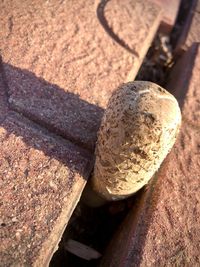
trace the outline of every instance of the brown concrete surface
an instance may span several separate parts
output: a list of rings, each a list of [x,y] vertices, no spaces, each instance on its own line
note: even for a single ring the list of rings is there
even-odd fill
[[[71,1],[26,1],[10,0],[0,2],[1,32],[0,38],[1,40],[0,47],[4,62],[4,68],[9,89],[9,100],[11,107],[68,139],[90,149],[94,148],[97,132],[103,111],[112,92],[119,84],[125,81],[134,79],[159,25],[161,16],[160,8],[156,5],[145,0],[132,0],[119,1],[115,0],[105,1]]]
[[[200,14],[199,16],[200,10],[200,0],[191,0],[190,3],[190,10],[182,30],[181,36],[180,36],[176,46],[176,52],[179,53],[182,51],[186,51],[194,42],[200,42]]]
[[[46,266],[57,246],[66,225],[78,201],[91,169],[91,160],[88,154],[67,141],[63,141],[48,134],[19,115],[12,113],[5,118],[0,124],[0,173],[1,181],[0,200],[1,204],[0,249],[0,266]]]
[[[158,4],[162,9],[163,13],[160,27],[159,29],[162,33],[169,34],[172,30],[175,24],[179,9],[181,1],[182,0],[150,0],[154,3]]]
[[[200,224],[200,142],[199,138],[200,132],[199,117],[194,117],[200,112],[199,89],[200,45],[195,44],[188,52],[175,69],[173,85],[171,76],[170,87],[174,87],[182,107],[183,119],[182,127],[176,143],[171,152],[166,158],[159,171],[147,187],[146,191],[137,206],[132,210],[116,236],[111,243],[103,260],[101,266],[109,267],[113,266],[124,266],[128,267],[139,266],[145,267],[160,266],[200,266],[200,260],[199,256],[200,246],[199,230]]]

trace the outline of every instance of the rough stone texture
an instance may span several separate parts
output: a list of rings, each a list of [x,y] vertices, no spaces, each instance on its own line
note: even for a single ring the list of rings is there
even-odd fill
[[[160,28],[159,30],[164,33],[169,34],[173,28],[174,25],[177,17],[180,5],[181,0],[151,0],[152,2],[157,4],[162,7],[163,13]]]
[[[200,10],[200,0],[192,0],[190,6],[190,10],[182,30],[181,36],[179,38],[178,43],[177,41],[176,52],[179,53],[183,50],[185,51],[195,42],[200,42],[200,18],[199,14]]]
[[[90,162],[88,154],[67,141],[64,141],[47,134],[39,128],[16,114],[9,114],[4,121],[0,123],[0,167],[1,187],[0,194],[1,210],[0,235],[1,239],[0,246],[0,266],[46,266],[59,241],[73,210],[77,203],[90,172]]]
[[[149,182],[150,179],[159,168],[162,162],[171,149],[175,142],[181,123],[181,112],[175,97],[159,86],[151,82],[135,81],[120,86],[113,94],[109,101],[108,106],[104,114],[98,135],[98,139],[96,147],[96,158],[94,170],[94,174],[92,178],[93,188],[104,198],[108,200],[116,200],[125,198],[136,192]]]
[[[133,209],[120,231],[111,244],[101,265],[106,267],[117,266],[145,266],[200,266],[200,260],[199,255],[200,247],[199,236],[200,214],[200,143],[199,139],[200,131],[200,126],[197,121],[191,121],[191,113],[199,113],[199,100],[196,89],[199,90],[199,81],[197,78],[199,75],[199,67],[197,63],[200,58],[198,46],[194,67],[189,61],[184,63],[189,65],[191,69],[193,66],[192,77],[188,84],[186,92],[182,91],[179,86],[179,97],[185,94],[185,100],[182,105],[183,113],[183,124],[177,141],[171,152],[166,159],[144,194],[137,210]],[[182,66],[176,74],[177,79],[183,76],[184,70],[187,66],[182,64]],[[189,52],[191,57],[193,57],[194,50],[190,48]],[[194,105],[195,109],[188,105],[188,101]],[[187,77],[185,81],[187,85]],[[117,255],[114,251],[118,251]],[[178,85],[174,84],[175,88]]]
[[[134,79],[143,58],[156,32],[161,16],[159,7],[147,1],[131,0],[120,1],[120,8],[116,9],[116,0],[106,1],[84,1],[80,0],[76,1],[28,1],[8,0],[0,3],[1,29],[1,48],[4,61],[4,67],[9,88],[10,102],[12,107],[46,126],[50,127],[63,136],[93,150],[96,139],[96,135],[104,108],[111,93],[121,82]],[[116,21],[120,22],[120,27],[114,31],[105,25],[111,25]],[[115,15],[109,6],[113,4]],[[125,29],[120,36],[121,29]],[[131,52],[127,47],[132,47]]]

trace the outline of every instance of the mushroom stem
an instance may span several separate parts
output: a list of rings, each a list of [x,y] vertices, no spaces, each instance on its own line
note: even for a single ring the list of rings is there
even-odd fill
[[[108,202],[103,198],[101,197],[99,193],[95,191],[92,187],[91,181],[89,181],[86,186],[83,192],[81,199],[87,206],[95,208],[105,205]]]

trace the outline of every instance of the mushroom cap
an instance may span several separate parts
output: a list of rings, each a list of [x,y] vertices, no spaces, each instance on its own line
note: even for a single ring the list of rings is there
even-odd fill
[[[181,114],[179,106],[174,96],[156,84],[151,82],[137,81],[123,84],[114,92],[109,101],[108,106],[104,114],[98,134],[98,139],[95,152],[96,156],[96,160],[92,180],[92,187],[100,196],[107,200],[116,200],[126,198],[141,189],[151,178],[159,168],[162,162],[171,149],[175,142],[181,123]]]

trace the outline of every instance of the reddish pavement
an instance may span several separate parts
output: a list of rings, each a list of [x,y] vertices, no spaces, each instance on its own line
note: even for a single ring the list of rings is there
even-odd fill
[[[159,25],[161,17],[161,8],[147,1],[141,1],[137,0],[133,2],[129,0],[121,1],[114,0],[101,2],[104,4],[98,5],[98,1],[65,1],[59,2],[41,1],[26,1],[22,3],[17,0],[1,2],[0,15],[2,19],[1,26],[1,48],[8,88],[9,100],[11,107],[68,139],[94,150],[96,136],[103,110],[112,91],[122,82],[134,79],[142,61],[153,39]],[[113,30],[108,27],[113,25]]]
[[[90,174],[92,165],[92,155],[76,145],[78,144],[93,151],[96,139],[96,135],[104,108],[111,93],[121,82],[134,78],[159,26],[161,15],[161,9],[155,5],[145,1],[136,0],[134,6],[131,0],[120,1],[112,0],[98,5],[98,1],[28,1],[9,0],[0,2],[0,31],[2,63],[0,65],[0,139],[1,213],[1,226],[0,233],[2,240],[0,245],[1,257],[1,265],[6,266],[46,266],[55,250],[65,227],[80,197],[81,193]]]
[[[92,154],[83,149],[94,150],[96,135],[104,109],[112,92],[120,83],[134,79],[145,55],[156,33],[162,18],[161,8],[152,2],[135,0],[127,0],[94,1],[24,1],[10,0],[0,2],[0,15],[2,19],[0,23],[0,47],[3,61],[0,65],[0,144],[1,208],[1,224],[0,233],[2,240],[0,246],[2,266],[46,266],[79,199],[92,168]],[[139,226],[143,226],[134,239],[128,239],[130,232],[136,229],[132,225],[132,216],[124,226],[126,238],[119,241],[126,250],[115,247],[115,260],[120,259],[124,266],[133,266],[134,262],[140,262],[140,266],[161,265],[165,260],[171,264],[193,263],[198,262],[196,257],[199,250],[196,238],[199,214],[198,173],[199,159],[197,155],[199,151],[198,131],[199,127],[198,76],[200,55],[198,46],[188,53],[199,54],[196,59],[191,55],[193,71],[189,71],[192,67],[187,68],[187,59],[184,67],[188,83],[182,83],[180,76],[170,77],[174,88],[184,88],[182,93],[186,96],[183,109],[184,122],[177,144],[161,169],[153,194],[143,202],[143,212],[139,213]],[[148,217],[152,212],[151,203],[158,203],[154,212],[154,217]],[[183,231],[178,231],[178,226]]]
[[[0,194],[1,204],[1,222],[0,235],[2,239],[0,244],[1,258],[0,266],[46,266],[47,262],[50,258],[60,239],[65,226],[71,215],[71,214],[79,199],[84,186],[91,170],[91,159],[88,154],[67,141],[64,141],[54,136],[23,118],[19,115],[13,113],[8,115],[0,125],[0,162],[1,190]]]

